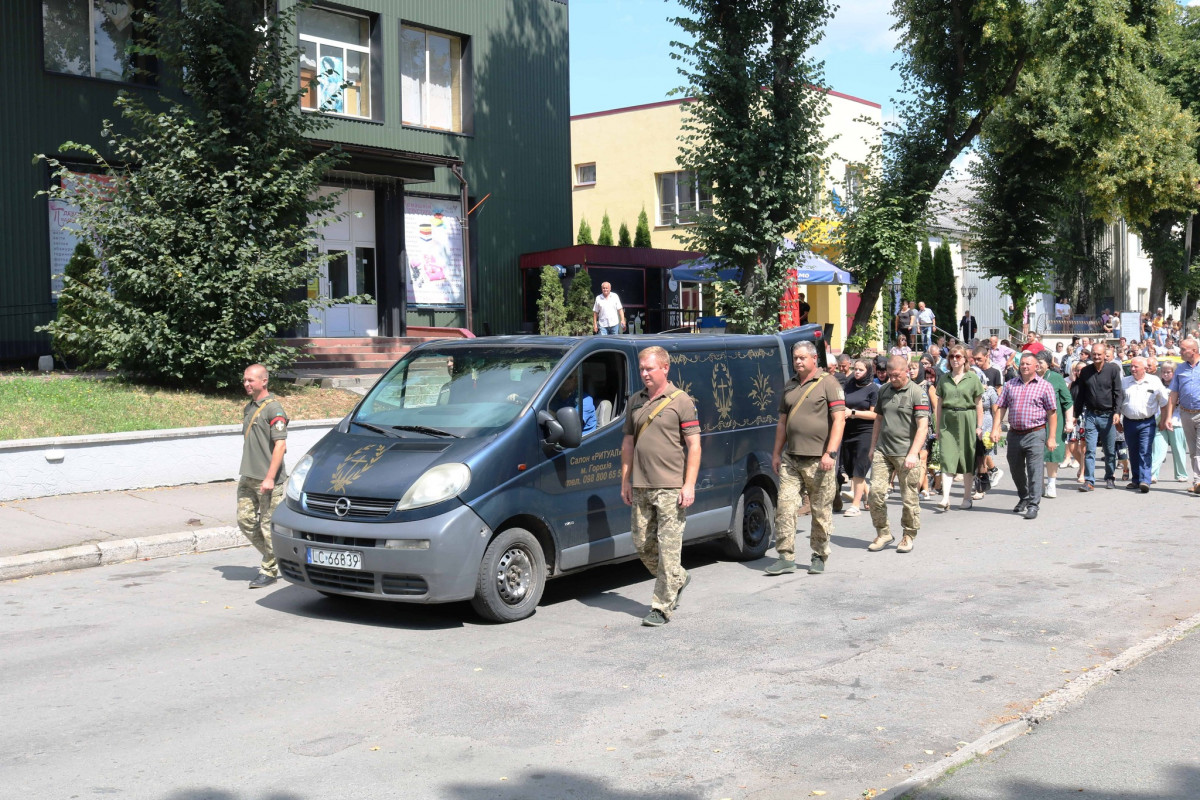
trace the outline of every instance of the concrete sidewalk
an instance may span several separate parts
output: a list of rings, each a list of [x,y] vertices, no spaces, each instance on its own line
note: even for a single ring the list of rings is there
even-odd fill
[[[247,544],[236,528],[236,481],[125,491],[65,495],[0,503],[0,579],[11,579],[44,573],[150,557],[162,557],[239,546]]]
[[[1032,731],[980,757],[925,789],[905,796],[922,800],[1003,800],[1087,798],[1094,800],[1159,800],[1200,797],[1200,760],[1195,751],[1200,736],[1200,683],[1196,679],[1196,664],[1200,656],[1200,635],[1193,634],[1148,656],[1145,661],[1108,679],[1080,700],[1077,706],[1034,727]]]

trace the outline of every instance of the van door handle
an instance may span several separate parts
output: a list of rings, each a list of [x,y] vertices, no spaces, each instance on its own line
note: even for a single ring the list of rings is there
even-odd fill
[[[712,482],[710,478],[706,477],[697,485],[697,489],[704,489],[711,488]]]

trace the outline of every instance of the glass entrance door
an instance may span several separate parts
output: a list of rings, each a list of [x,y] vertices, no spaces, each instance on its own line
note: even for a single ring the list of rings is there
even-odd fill
[[[376,296],[375,251],[373,247],[353,247],[349,242],[325,242],[319,251],[330,256],[321,267],[315,294],[310,286],[309,297],[330,300],[349,297],[368,295],[374,300]],[[351,303],[335,303],[324,308],[313,308],[308,335],[314,337],[368,337],[378,335],[377,306],[373,303],[355,302]]]

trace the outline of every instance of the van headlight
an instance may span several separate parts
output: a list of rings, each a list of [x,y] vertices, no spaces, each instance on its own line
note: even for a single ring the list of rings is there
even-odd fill
[[[297,465],[289,477],[286,486],[285,492],[287,497],[294,501],[299,502],[305,479],[313,464],[313,459],[311,455],[306,455]]]
[[[434,504],[458,495],[468,487],[471,476],[470,469],[463,463],[447,463],[432,467],[412,484],[396,506],[396,511],[400,511],[418,508]]]

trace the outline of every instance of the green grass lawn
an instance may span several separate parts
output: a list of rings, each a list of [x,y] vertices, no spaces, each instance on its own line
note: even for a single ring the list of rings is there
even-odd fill
[[[112,378],[94,378],[59,374],[39,375],[17,373],[0,376],[0,440],[189,427],[241,423],[241,411],[248,399],[240,388],[226,393],[212,393],[141,386]],[[281,383],[270,387],[280,398],[290,418],[295,420],[343,417],[360,397],[345,390],[295,386]]]

